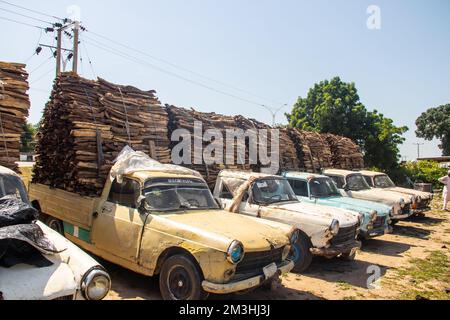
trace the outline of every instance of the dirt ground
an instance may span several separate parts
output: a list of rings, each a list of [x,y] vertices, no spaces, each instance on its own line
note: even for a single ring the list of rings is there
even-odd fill
[[[331,260],[316,258],[309,271],[301,275],[291,273],[282,277],[282,284],[277,290],[271,291],[259,289],[244,295],[210,296],[214,300],[315,300],[320,299],[333,300],[402,299],[450,299],[450,212],[440,211],[441,205],[440,199],[435,199],[432,211],[427,213],[425,217],[415,217],[396,226],[393,234],[365,242],[355,261],[351,262],[335,259]],[[112,276],[113,287],[107,299],[114,300],[161,300],[157,278],[147,278],[110,264],[105,264]],[[367,280],[377,271],[381,278],[376,282]],[[368,285],[374,286],[369,290]]]

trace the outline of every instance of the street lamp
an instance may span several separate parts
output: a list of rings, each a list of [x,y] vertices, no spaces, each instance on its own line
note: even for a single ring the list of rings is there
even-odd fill
[[[272,126],[275,127],[276,123],[276,117],[279,112],[284,108],[288,106],[288,104],[284,104],[279,108],[274,111],[273,109],[265,105],[260,105],[271,113],[273,122],[272,121]]]

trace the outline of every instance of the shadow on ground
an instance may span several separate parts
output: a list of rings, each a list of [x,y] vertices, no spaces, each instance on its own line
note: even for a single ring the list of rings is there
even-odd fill
[[[402,254],[406,252],[410,249],[415,246],[402,243],[384,240],[378,239],[372,239],[370,240],[364,240],[362,248],[362,252],[371,253],[388,256],[395,257],[402,257]]]
[[[367,290],[367,282],[370,276],[374,273],[369,271],[373,268],[374,264],[364,261],[357,260],[353,261],[347,261],[340,259],[328,259],[319,257],[314,259],[313,263],[308,271],[302,275],[334,283],[343,283],[362,288]],[[380,277],[384,276],[389,268],[389,267],[381,265],[376,265],[380,270]]]
[[[418,227],[407,225],[400,225],[395,225],[393,235],[408,237],[417,238],[424,240],[429,240],[429,238],[432,233],[432,231]]]

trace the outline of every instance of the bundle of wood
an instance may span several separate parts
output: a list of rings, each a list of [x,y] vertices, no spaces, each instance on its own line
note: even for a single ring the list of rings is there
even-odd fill
[[[351,139],[335,135],[329,134],[323,134],[324,137],[328,144],[332,154],[331,159],[331,163],[333,168],[353,170],[359,170],[364,168],[364,156],[361,152],[359,146],[354,142]]]
[[[319,172],[323,169],[330,168],[331,166],[331,161],[332,157],[330,148],[327,142],[322,135],[316,132],[300,131],[300,134],[302,138],[303,143],[309,147],[311,154],[314,172]]]
[[[82,78],[71,73],[64,73],[56,79],[50,99],[45,108],[43,122],[38,135],[37,160],[32,181],[84,195],[92,196],[100,194],[114,160],[125,145],[129,145],[136,150],[145,152],[157,160],[166,163],[170,162],[169,140],[167,134],[168,117],[153,91],[145,92],[135,88],[115,85],[104,80],[92,81]]]
[[[289,136],[295,146],[297,158],[299,162],[299,170],[306,172],[312,172],[312,173],[316,172],[316,168],[312,154],[312,152],[310,148],[304,139],[304,136],[300,130],[296,129],[289,128],[288,131]]]
[[[28,115],[30,104],[29,97],[27,93],[29,88],[28,81],[28,75],[23,64],[0,62],[0,165],[17,171],[17,167],[16,163],[20,158],[20,139],[23,132],[23,127],[26,123],[26,119]]]

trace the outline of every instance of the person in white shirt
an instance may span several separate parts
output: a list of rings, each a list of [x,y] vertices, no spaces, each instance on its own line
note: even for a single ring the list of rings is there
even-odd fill
[[[443,210],[445,211],[449,211],[447,208],[447,204],[449,200],[450,202],[450,169],[448,172],[448,176],[443,177],[439,179],[439,183],[440,181],[443,185],[444,184],[443,196],[444,202]]]

